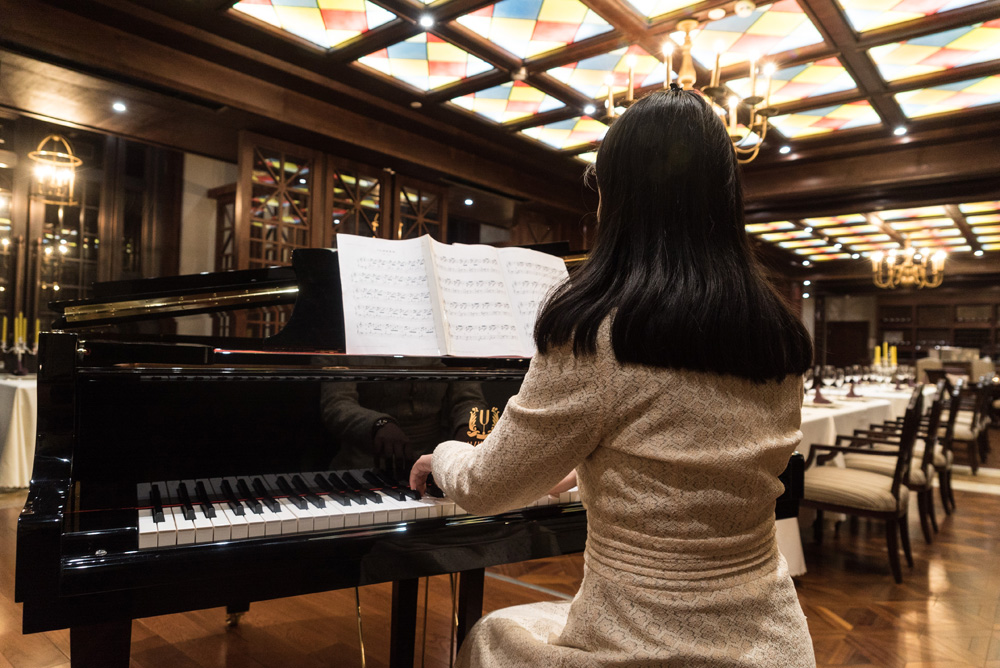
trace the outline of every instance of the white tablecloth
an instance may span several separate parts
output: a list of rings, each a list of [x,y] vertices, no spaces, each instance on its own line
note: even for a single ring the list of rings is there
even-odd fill
[[[37,391],[37,381],[33,378],[0,377],[0,440],[0,489],[29,487],[35,448]]]

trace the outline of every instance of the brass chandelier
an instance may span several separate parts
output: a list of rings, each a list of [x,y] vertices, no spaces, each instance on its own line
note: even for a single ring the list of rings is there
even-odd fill
[[[891,250],[887,253],[879,251],[871,254],[873,281],[877,287],[886,289],[902,287],[933,288],[942,285],[944,275],[945,251],[939,250],[929,257],[925,254],[911,247],[910,240],[905,238],[903,251]]]
[[[33,196],[46,203],[58,205],[73,206],[79,204],[74,198],[76,169],[81,166],[83,161],[75,155],[68,141],[60,135],[48,135],[41,142],[36,150],[29,153],[28,157],[36,163],[34,171],[36,178]]]

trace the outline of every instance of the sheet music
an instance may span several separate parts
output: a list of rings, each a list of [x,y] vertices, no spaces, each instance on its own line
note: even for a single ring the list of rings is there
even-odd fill
[[[429,279],[427,243],[424,238],[391,241],[343,234],[337,238],[345,317],[346,352],[350,354],[389,354],[439,356],[444,353],[444,344],[438,334],[433,297]]]
[[[502,268],[495,248],[483,245],[444,244],[431,240],[431,246],[437,280],[438,298],[442,307],[442,315],[449,354],[461,356],[529,356],[532,352],[524,346],[520,327],[511,303]]]
[[[514,247],[498,249],[498,254],[506,279],[512,305],[520,327],[522,338],[528,348],[527,355],[534,355],[535,351],[533,332],[539,309],[549,292],[568,277],[568,272],[562,258],[526,249]]]

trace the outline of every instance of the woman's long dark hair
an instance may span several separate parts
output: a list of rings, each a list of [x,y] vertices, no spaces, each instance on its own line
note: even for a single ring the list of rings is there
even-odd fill
[[[763,276],[745,233],[742,188],[736,157],[724,124],[706,101],[694,92],[675,89],[654,93],[638,101],[612,124],[598,152],[595,171],[600,195],[597,238],[586,263],[548,299],[536,323],[535,338],[539,352],[572,341],[575,353],[594,352],[599,325],[611,315],[611,339],[615,357],[621,362],[733,375],[761,382],[804,372],[811,365],[812,347],[808,333]]]

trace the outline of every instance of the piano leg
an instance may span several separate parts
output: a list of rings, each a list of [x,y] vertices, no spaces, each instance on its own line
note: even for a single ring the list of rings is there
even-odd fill
[[[242,617],[249,609],[249,602],[241,602],[237,603],[231,603],[226,606],[226,624],[227,628],[235,628],[239,623]]]
[[[460,648],[467,634],[482,615],[483,595],[485,570],[481,568],[461,572],[460,576],[459,591],[457,639],[456,646]]]
[[[74,626],[70,629],[70,656],[72,668],[128,668],[129,664],[132,619],[124,619],[99,624]]]
[[[415,578],[393,582],[390,640],[390,651],[389,664],[390,668],[412,668],[414,664],[414,654],[416,627],[416,617],[419,579]]]

